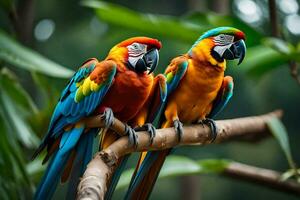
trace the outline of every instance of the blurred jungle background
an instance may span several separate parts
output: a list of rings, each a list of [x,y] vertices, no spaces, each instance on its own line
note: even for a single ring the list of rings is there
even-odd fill
[[[294,162],[300,164],[299,146],[300,142],[299,126],[300,102],[300,87],[297,77],[297,66],[300,61],[300,21],[299,10],[300,2],[296,0],[177,0],[152,0],[134,1],[130,0],[84,1],[67,0],[63,1],[29,0],[0,0],[1,7],[0,14],[0,157],[0,199],[31,199],[37,184],[45,168],[39,159],[31,162],[31,156],[47,129],[50,117],[61,91],[75,70],[88,58],[93,57],[103,59],[113,45],[131,36],[143,35],[157,38],[162,41],[163,47],[160,53],[160,66],[156,73],[163,71],[172,57],[185,53],[199,36],[208,29],[219,26],[232,26],[243,30],[247,36],[247,52],[245,61],[239,66],[230,62],[226,73],[232,75],[235,81],[234,97],[219,118],[220,119],[262,114],[279,108],[284,110],[283,123],[287,129],[282,129],[281,123],[277,124],[278,140],[273,137],[254,144],[233,142],[219,145],[210,145],[203,147],[179,147],[170,161],[171,172],[159,180],[150,199],[245,199],[297,199],[297,197],[261,186],[218,176],[218,169],[222,167],[222,159],[232,160],[251,165],[283,172],[291,168],[285,156],[290,154],[288,143],[284,135],[287,131]],[[114,195],[114,199],[120,199],[124,193],[127,177],[124,176]],[[195,172],[193,167],[204,159],[213,163],[214,169],[202,170],[201,165]],[[61,185],[56,193],[56,200],[64,197],[65,188]],[[126,167],[133,168],[136,157],[133,157]],[[279,145],[279,141],[284,142],[283,148]]]

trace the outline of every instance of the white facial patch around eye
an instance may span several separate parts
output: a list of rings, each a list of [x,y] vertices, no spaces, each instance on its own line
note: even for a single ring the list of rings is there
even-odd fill
[[[231,35],[221,34],[219,35],[218,35],[214,37],[214,41],[216,45],[220,45],[222,46],[227,45],[233,43],[234,39],[234,36]]]
[[[147,45],[138,43],[134,43],[132,44],[128,46],[127,45],[128,53],[129,57],[138,57],[146,53],[147,51]]]
[[[140,58],[142,58],[147,51],[147,45],[138,43],[134,43],[132,44],[128,46],[127,45],[128,53],[128,61],[131,65],[131,66],[135,67],[136,65],[136,64]]]

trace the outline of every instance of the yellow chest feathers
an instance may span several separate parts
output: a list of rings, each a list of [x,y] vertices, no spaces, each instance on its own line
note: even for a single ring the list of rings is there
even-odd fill
[[[185,75],[181,81],[178,87],[170,97],[168,105],[169,103],[170,107],[166,109],[176,110],[176,112],[168,112],[170,120],[176,116],[173,115],[177,115],[182,122],[188,123],[193,122],[197,120],[202,119],[211,111],[212,103],[216,97],[221,86],[223,81],[224,75],[224,69],[217,66],[213,66],[208,62],[199,62],[189,58],[189,65],[187,71]]]

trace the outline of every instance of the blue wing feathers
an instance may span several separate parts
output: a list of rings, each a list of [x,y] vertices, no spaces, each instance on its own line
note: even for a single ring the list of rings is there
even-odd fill
[[[90,75],[93,71],[98,61],[95,58],[85,63],[75,74],[61,94],[61,97],[55,109],[50,122],[47,135],[43,139],[41,144],[33,156],[34,159],[47,145],[52,145],[55,140],[61,137],[58,149],[52,154],[52,158],[44,175],[35,195],[35,199],[48,199],[52,197],[64,169],[65,165],[68,160],[73,149],[76,147],[80,153],[78,158],[75,158],[80,165],[78,171],[74,171],[75,175],[81,174],[92,157],[93,138],[97,129],[92,129],[87,133],[85,137],[80,137],[84,131],[84,126],[79,127],[75,126],[69,131],[64,130],[67,125],[72,124],[76,124],[80,119],[89,115],[97,108],[108,90],[116,73],[116,66],[106,65],[106,72],[104,71],[106,78],[105,83],[100,83],[101,87],[97,91],[93,91],[78,102],[75,101],[75,97],[77,90],[78,83]]]
[[[62,93],[60,100],[57,105],[55,109],[54,113],[51,119],[49,127],[48,132],[42,143],[40,148],[39,147],[38,154],[42,148],[43,149],[45,145],[45,141],[50,137],[55,136],[59,133],[61,133],[61,129],[63,129],[67,124],[71,124],[77,122],[80,118],[85,117],[91,114],[96,108],[99,105],[109,88],[116,72],[116,67],[112,68],[108,77],[107,76],[106,84],[102,84],[101,88],[97,91],[92,93],[88,96],[86,96],[83,100],[79,102],[75,102],[75,95],[77,91],[76,83],[82,80],[88,76],[94,69],[98,60],[93,59],[94,62],[87,62],[88,65],[79,69],[72,78],[67,86]]]
[[[233,82],[232,78],[227,76],[227,77],[224,78],[223,84],[213,104],[213,107],[208,117],[213,118],[225,108],[231,98],[233,94]]]
[[[46,172],[35,194],[35,195],[34,199],[38,200],[42,200],[51,198],[59,181],[61,173],[62,173],[65,165],[69,157],[71,151],[75,146],[84,130],[84,126],[70,130],[68,134],[72,134],[72,137],[68,137],[62,146],[61,144],[59,148],[49,164]]]
[[[70,136],[71,131],[67,131],[63,134],[62,135],[60,143],[59,148],[63,148],[62,147],[66,142]]]
[[[76,148],[76,156],[75,160],[73,164],[72,171],[70,175],[70,179],[68,185],[68,189],[66,197],[66,199],[75,199],[76,197],[77,192],[76,192],[80,177],[82,176],[85,170],[87,165],[92,158],[93,146],[93,141],[95,136],[99,130],[99,129],[95,128],[97,129],[92,129],[82,135],[80,139],[80,142]]]
[[[168,95],[176,89],[180,81],[186,72],[186,71],[188,67],[188,61],[183,61],[183,62],[179,64],[177,72],[176,71],[174,78],[171,80],[172,81],[167,83],[168,89],[167,87]]]

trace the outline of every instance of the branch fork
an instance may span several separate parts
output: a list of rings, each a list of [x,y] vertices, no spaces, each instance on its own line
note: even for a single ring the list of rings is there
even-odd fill
[[[93,159],[88,165],[78,187],[77,194],[77,199],[89,199],[94,200],[99,199],[103,199],[107,188],[107,186],[114,171],[118,159],[127,154],[134,152],[157,150],[161,150],[183,145],[202,145],[209,144],[211,139],[210,136],[211,132],[209,127],[200,125],[184,126],[183,129],[184,133],[182,136],[181,141],[178,141],[178,136],[173,128],[157,129],[156,131],[156,135],[153,139],[153,142],[150,146],[150,135],[145,131],[136,132],[139,134],[138,140],[138,144],[136,147],[129,144],[128,136],[124,136],[125,125],[117,119],[115,119],[111,129],[122,135],[122,137],[103,150],[97,153]],[[233,140],[238,141],[255,142],[271,135],[267,125],[268,120],[270,120],[275,117],[280,118],[282,117],[282,111],[278,110],[264,115],[216,121],[216,124],[218,128],[218,134],[215,142],[220,143]],[[99,127],[103,126],[103,122],[99,116],[87,118],[85,122],[88,127]],[[300,191],[300,185],[298,189]]]

